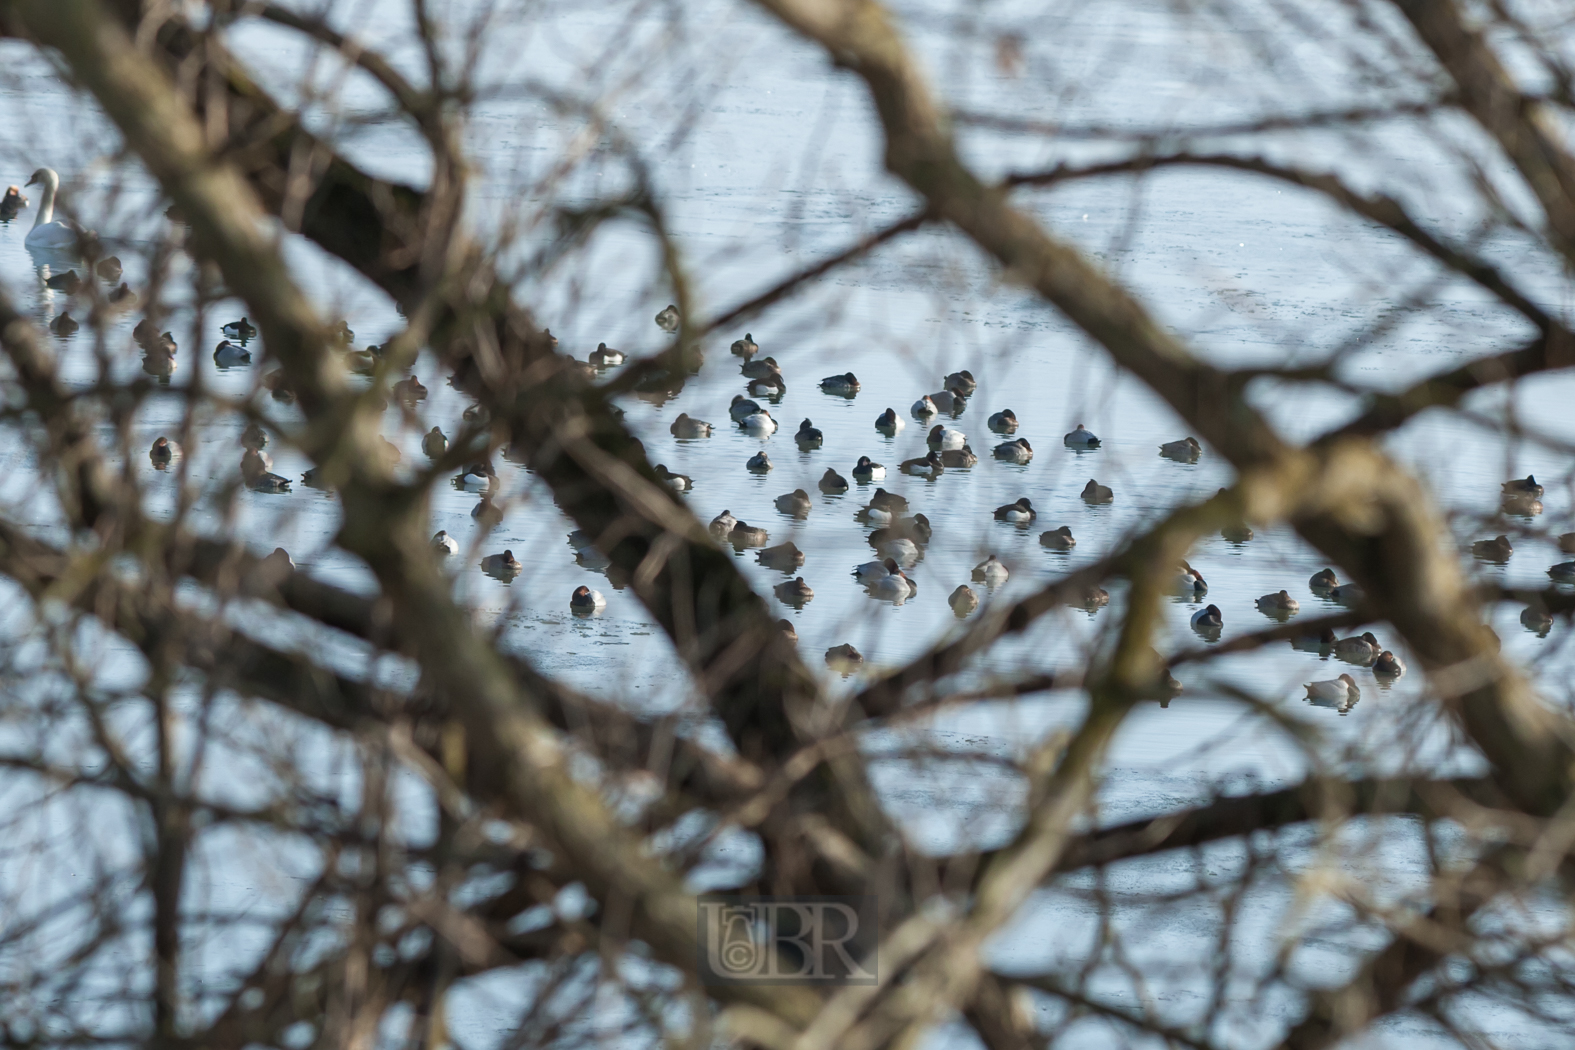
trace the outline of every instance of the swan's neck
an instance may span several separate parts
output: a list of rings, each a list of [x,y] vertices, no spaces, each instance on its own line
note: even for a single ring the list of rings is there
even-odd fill
[[[45,182],[39,206],[36,214],[34,228],[50,223],[53,219],[53,214],[56,192],[56,186],[51,182]]]

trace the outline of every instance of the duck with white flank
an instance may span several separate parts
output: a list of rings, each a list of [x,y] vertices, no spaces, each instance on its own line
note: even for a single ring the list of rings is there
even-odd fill
[[[944,468],[939,452],[932,449],[923,457],[907,460],[900,464],[899,471],[906,475],[922,477],[933,480],[943,474]]]
[[[854,479],[862,483],[884,479],[886,475],[886,469],[884,465],[873,462],[868,456],[861,456],[851,472]]]
[[[607,347],[606,342],[600,342],[597,348],[588,355],[588,362],[594,367],[601,369],[615,367],[623,364],[627,356],[621,351]]]
[[[221,327],[222,334],[229,338],[242,340],[243,343],[257,337],[258,331],[244,315],[240,320],[228,323]]]
[[[993,432],[1005,434],[1010,434],[1016,431],[1019,424],[1014,412],[1010,409],[1005,409],[991,415],[988,420],[988,427]]]
[[[868,584],[885,577],[900,570],[894,558],[886,557],[858,565],[853,569],[853,574],[860,582]]]
[[[852,397],[860,391],[861,386],[854,373],[850,371],[841,375],[835,375],[824,378],[820,382],[820,387],[825,393],[847,397]]]
[[[962,395],[950,390],[944,390],[929,395],[930,399],[940,413],[946,414],[954,418],[961,415],[966,407],[966,398]]]
[[[930,448],[937,451],[961,449],[966,442],[966,436],[963,432],[937,424],[931,428],[927,436],[927,443]]]
[[[751,415],[761,412],[762,408],[759,404],[740,395],[734,395],[729,410],[730,417],[737,423],[741,423]]]
[[[686,492],[692,490],[693,486],[692,480],[689,476],[670,471],[664,464],[657,464],[652,468],[657,477],[671,489],[678,492]]]
[[[1327,596],[1331,600],[1348,607],[1358,606],[1365,598],[1365,592],[1360,586],[1354,583],[1347,583],[1330,589]]]
[[[746,416],[741,420],[740,425],[746,432],[755,435],[768,435],[774,433],[778,428],[777,422],[766,409],[759,407],[756,411]]]
[[[1069,526],[1064,525],[1057,529],[1041,533],[1040,540],[1041,545],[1051,550],[1058,551],[1069,551],[1076,545],[1076,541]]]
[[[1178,566],[1177,574],[1172,585],[1172,591],[1179,596],[1191,600],[1200,598],[1207,593],[1208,587],[1201,574],[1191,567],[1186,561],[1182,560]]]
[[[905,428],[905,422],[895,413],[894,409],[888,407],[885,411],[878,416],[875,425],[876,429],[890,436]]]
[[[870,597],[900,605],[917,593],[917,586],[898,567],[887,575],[873,581],[866,586]],[[888,559],[894,567],[895,562]]]
[[[1028,497],[1022,497],[1016,501],[996,508],[994,512],[994,519],[1020,525],[1026,525],[1034,520],[1038,516]]]
[[[238,346],[227,339],[219,342],[215,347],[213,357],[216,366],[223,369],[251,364],[252,360],[250,351]]]
[[[1033,449],[1026,438],[1020,438],[998,444],[994,449],[994,457],[998,460],[1023,465],[1031,461],[1033,454]]]
[[[751,396],[768,398],[778,400],[786,393],[785,381],[780,373],[773,373],[768,376],[751,380],[747,385],[746,390]]]
[[[935,402],[930,396],[926,395],[917,400],[911,407],[910,411],[913,416],[921,420],[939,413]]]
[[[574,590],[571,595],[570,605],[571,613],[577,616],[592,616],[606,609],[606,601],[602,594],[582,585]]]
[[[1101,441],[1098,437],[1085,428],[1084,424],[1079,423],[1073,431],[1064,435],[1064,444],[1069,448],[1086,450],[1100,447]]]
[[[1335,707],[1341,715],[1347,713],[1360,697],[1360,693],[1353,678],[1348,674],[1342,674],[1336,679],[1304,683],[1305,698],[1317,706]]]
[[[1211,604],[1193,614],[1190,621],[1193,630],[1208,639],[1217,639],[1222,631],[1223,621],[1221,610],[1215,605]]]
[[[1010,574],[1007,568],[1000,561],[997,556],[992,554],[984,561],[974,567],[971,574],[974,581],[982,582],[992,588],[996,587],[1006,582]]]

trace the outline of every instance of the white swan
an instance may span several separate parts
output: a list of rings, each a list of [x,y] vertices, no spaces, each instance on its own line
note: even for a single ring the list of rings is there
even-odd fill
[[[34,172],[27,185],[42,184],[43,190],[34,225],[25,238],[25,245],[30,248],[53,249],[74,248],[78,244],[79,231],[75,224],[65,220],[55,220],[53,215],[56,196],[59,184],[59,177],[53,169],[41,168]]]

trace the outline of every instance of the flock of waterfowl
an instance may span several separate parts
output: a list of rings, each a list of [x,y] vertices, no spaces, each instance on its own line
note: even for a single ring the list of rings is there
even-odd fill
[[[909,575],[934,532],[924,513],[911,514],[905,498],[879,486],[855,517],[865,527],[876,558],[852,567],[852,576],[873,598],[899,605],[917,595],[918,585]],[[980,463],[964,432],[948,424],[961,417],[978,384],[967,369],[946,375],[940,390],[920,396],[910,407],[911,418],[928,427],[925,455],[900,462],[899,474],[933,480],[949,469],[968,469]],[[787,386],[779,364],[748,334],[731,344],[747,388],[728,405],[729,420],[747,434],[764,437],[778,430],[778,422],[756,398],[779,401]],[[1292,640],[1292,646],[1370,668],[1377,678],[1393,680],[1404,673],[1404,663],[1369,632],[1342,640],[1329,632]],[[710,535],[740,551],[755,548],[760,565],[789,574],[804,564],[806,554],[790,541],[770,547],[768,530],[738,520],[726,509],[709,523]],[[28,184],[42,186],[38,213],[25,242],[31,249],[58,250],[81,246],[85,234],[73,223],[53,217],[59,178],[53,170],[38,169]],[[264,493],[288,493],[293,481],[271,471],[267,430],[252,422],[241,437],[240,475],[247,488]],[[470,465],[454,479],[456,487],[480,494],[471,516],[487,530],[501,522],[502,512],[492,502],[499,481],[489,459]],[[177,345],[170,332],[159,332],[151,315],[137,324],[132,335],[144,354],[144,371],[166,380],[175,369]],[[244,318],[223,325],[212,359],[220,369],[250,366],[257,328]],[[1035,455],[1027,438],[1014,437],[1019,419],[1009,407],[988,416],[987,429],[1003,438],[989,452],[995,460],[1023,466]],[[127,310],[137,306],[140,299],[121,281],[121,262],[112,256],[89,261],[86,272],[114,287],[94,297],[95,309]],[[1307,700],[1348,711],[1361,694],[1352,676],[1306,683]],[[1503,509],[1522,516],[1540,513],[1543,487],[1530,476],[1503,483]],[[342,320],[331,332],[351,371],[368,374],[376,367],[382,348],[353,349],[354,334]],[[1360,590],[1326,569],[1310,578],[1309,588],[1315,595],[1353,606],[1361,598]],[[1285,589],[1256,599],[1257,610],[1282,622],[1299,612],[1299,603]],[[1204,640],[1217,640],[1223,628],[1223,611],[1211,603],[1193,614],[1190,625]],[[668,428],[676,440],[698,440],[714,435],[716,425],[681,413]],[[1027,528],[1039,517],[1029,497],[995,508],[994,519]],[[970,581],[994,589],[1009,579],[1009,569],[993,554],[973,568]],[[1173,585],[1176,595],[1199,601],[1208,590],[1200,573],[1182,561]],[[507,582],[524,569],[510,549],[482,558],[483,571]],[[1192,464],[1203,455],[1200,443],[1190,436],[1158,446],[1161,457]],[[774,587],[776,598],[799,609],[815,596],[801,575]],[[570,608],[575,615],[593,615],[607,606],[603,595],[582,584],[571,593]],[[776,510],[802,520],[814,507],[807,491],[798,489],[775,498]],[[946,600],[958,619],[978,610],[981,596],[967,583],[960,583]],[[1473,543],[1474,556],[1502,564],[1514,553],[1508,536]],[[822,378],[818,388],[829,394],[853,399],[862,388],[853,372]],[[887,467],[864,454],[848,472],[859,485],[886,480]],[[182,452],[167,436],[159,435],[148,452],[154,468],[168,470]],[[601,343],[583,365],[588,373],[622,365],[626,355]],[[1100,449],[1102,441],[1081,423],[1062,437],[1065,447],[1079,452]],[[393,399],[408,407],[425,398],[428,390],[411,375],[393,386]],[[1077,544],[1069,525],[1042,532],[1039,543],[1052,551],[1068,552]],[[803,451],[822,449],[826,436],[806,417],[792,438]],[[72,269],[46,278],[47,287],[75,297],[87,282]],[[19,187],[9,186],[0,200],[0,221],[13,218],[30,203]],[[827,650],[827,663],[846,671],[865,660],[850,644]],[[905,419],[889,406],[875,418],[874,429],[890,438],[906,427]],[[1080,496],[1089,505],[1109,504],[1116,498],[1112,488],[1090,478]],[[421,440],[422,451],[433,460],[448,452],[448,439],[436,425]],[[824,494],[850,492],[850,481],[829,466],[817,485]],[[677,492],[691,491],[693,480],[657,464],[656,475]],[[281,402],[294,400],[281,371],[264,376],[264,384]],[[682,324],[677,306],[669,305],[654,318],[661,330],[675,334]],[[432,549],[442,558],[458,554],[458,542],[444,530],[432,537]],[[49,324],[56,336],[69,337],[80,324],[64,309]],[[589,538],[576,531],[570,540],[584,563],[600,561]],[[746,460],[745,470],[764,475],[775,467],[764,447]],[[1547,571],[1556,582],[1575,583],[1575,560],[1555,565]],[[1109,602],[1105,590],[1092,586],[1081,597],[1090,612]],[[1241,542],[1252,539],[1251,527],[1239,522],[1222,530],[1226,539]],[[1546,630],[1547,614],[1528,609],[1523,621],[1533,630]],[[1575,554],[1575,532],[1559,537],[1560,549]],[[288,553],[276,548],[269,561],[293,568]],[[398,448],[384,441],[390,462],[399,460]],[[778,626],[796,641],[793,624],[783,619]],[[314,471],[307,471],[302,483],[316,485]],[[479,407],[471,408],[465,418],[478,419]]]

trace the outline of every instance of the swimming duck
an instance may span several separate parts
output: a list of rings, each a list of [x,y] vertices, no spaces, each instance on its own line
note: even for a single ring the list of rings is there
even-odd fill
[[[709,523],[708,530],[712,536],[720,540],[727,540],[734,528],[739,523],[729,510],[725,509]]]
[[[171,465],[176,453],[176,446],[167,437],[160,435],[152,444],[149,454],[151,463],[156,469],[165,470]]]
[[[759,404],[740,395],[734,395],[729,410],[730,417],[736,422],[741,423],[750,416],[763,411]]]
[[[814,598],[814,590],[805,582],[804,577],[800,576],[792,580],[776,585],[773,589],[775,595],[782,603],[796,608],[800,608]]]
[[[1179,564],[1176,576],[1172,585],[1172,591],[1179,596],[1193,600],[1200,598],[1207,593],[1208,587],[1200,573],[1183,560]]]
[[[462,414],[462,419],[467,422],[477,423],[479,425],[483,425],[490,421],[490,412],[484,405],[477,404],[467,407]]]
[[[915,402],[910,409],[912,415],[921,419],[938,414],[938,409],[935,402],[930,396],[926,395]]]
[[[885,411],[880,414],[875,422],[875,428],[890,436],[905,428],[905,423],[895,412],[892,408],[888,407]]]
[[[972,580],[982,582],[992,587],[1002,584],[1009,578],[1009,571],[999,560],[993,553],[984,561],[975,566],[972,571]]]
[[[619,366],[625,362],[627,356],[622,352],[608,347],[604,342],[600,342],[597,348],[588,355],[588,362],[594,367],[601,369]]]
[[[302,483],[310,488],[326,491],[330,490],[332,486],[328,484],[327,480],[321,468],[314,467],[305,471],[302,476]]]
[[[1361,603],[1365,597],[1365,593],[1359,585],[1352,583],[1337,586],[1329,590],[1328,598],[1340,604],[1348,606],[1355,606]]]
[[[759,360],[746,361],[741,367],[740,371],[746,378],[755,379],[763,379],[773,376],[780,376],[781,372],[780,367],[773,357],[769,356]]]
[[[812,503],[804,489],[796,489],[792,492],[777,497],[774,502],[776,509],[780,512],[799,519],[805,518],[811,513]]]
[[[944,382],[946,389],[966,397],[972,397],[977,388],[977,382],[969,370],[964,369],[946,376]]]
[[[237,346],[226,339],[219,342],[213,352],[213,359],[216,366],[222,369],[250,364],[252,360],[251,353],[247,350]]]
[[[757,554],[757,560],[764,567],[779,571],[788,572],[803,565],[805,561],[805,554],[791,542],[787,542],[760,550]]]
[[[1228,523],[1221,528],[1220,533],[1222,538],[1231,543],[1240,544],[1251,541],[1254,537],[1253,529],[1243,521],[1237,521]]]
[[[937,424],[932,427],[927,436],[927,444],[933,450],[939,451],[961,449],[966,442],[966,436],[963,432]]]
[[[435,426],[423,436],[421,445],[423,453],[430,459],[437,459],[445,454],[449,446],[448,440],[439,427]]]
[[[765,528],[749,526],[746,522],[737,521],[730,533],[728,538],[735,548],[758,547],[763,546],[769,541],[769,534]]]
[[[876,581],[900,570],[895,558],[885,557],[856,566],[853,573],[857,579],[866,584]]]
[[[1040,540],[1041,545],[1049,549],[1057,551],[1069,551],[1076,545],[1076,541],[1069,526],[1064,525],[1057,529],[1041,533]]]
[[[1211,604],[1194,613],[1190,621],[1193,630],[1201,635],[1217,637],[1222,629],[1223,621],[1221,610],[1215,605]]]
[[[658,479],[664,483],[671,489],[678,492],[684,492],[691,491],[693,487],[692,479],[688,476],[670,471],[664,464],[657,464],[652,468]],[[764,470],[771,469],[768,460]],[[765,457],[763,452],[756,458]]]
[[[1201,444],[1193,437],[1189,436],[1184,439],[1163,444],[1159,448],[1162,457],[1185,463],[1195,463],[1201,455]]]
[[[839,669],[847,672],[865,663],[865,657],[850,643],[846,643],[825,650],[825,662],[834,669]]]
[[[57,336],[66,337],[71,335],[78,331],[80,326],[78,322],[70,316],[69,311],[62,311],[49,325],[51,331]]]
[[[456,540],[444,530],[440,530],[433,535],[430,544],[431,548],[441,556],[445,557],[452,556],[458,553],[459,547]]]
[[[1309,581],[1310,589],[1315,593],[1325,593],[1340,585],[1339,579],[1333,568],[1326,568],[1312,575]]]
[[[889,492],[883,488],[877,488],[870,498],[870,505],[887,510],[895,514],[906,512],[909,508],[909,504],[905,497]]]
[[[1021,525],[1026,525],[1038,516],[1028,497],[1023,497],[1012,503],[995,508],[994,515],[995,520],[1008,522]]]
[[[731,344],[731,354],[747,359],[752,358],[759,350],[759,346],[753,339],[751,333],[746,333],[742,339],[736,340]]]
[[[948,599],[948,603],[954,614],[959,619],[963,619],[970,615],[977,610],[980,604],[980,600],[976,592],[965,583],[957,587]]]
[[[839,494],[849,492],[850,484],[847,479],[836,473],[834,469],[828,468],[818,483],[819,490],[827,494]]]
[[[882,465],[874,462],[867,456],[861,456],[857,463],[851,472],[854,479],[861,482],[884,479],[886,475],[886,468]]]
[[[101,279],[111,282],[118,282],[123,274],[123,267],[121,261],[115,256],[108,256],[97,263],[94,268],[94,273]]]
[[[1113,501],[1113,492],[1109,487],[1101,485],[1091,478],[1081,494],[1081,499],[1090,504],[1106,504]]]
[[[943,450],[940,454],[942,464],[947,468],[958,468],[965,469],[975,467],[979,462],[978,458],[969,445],[965,443],[960,449],[952,450]]]
[[[481,567],[484,573],[507,582],[520,574],[524,567],[514,556],[511,549],[505,549],[502,553],[485,556],[481,562]]]
[[[1005,434],[1010,434],[1015,432],[1019,424],[1014,412],[1010,409],[1004,409],[991,415],[988,419],[988,427],[993,432]]]
[[[259,447],[249,446],[243,446],[244,450],[241,459],[241,469],[243,476],[248,478],[272,467],[271,457]]]
[[[296,566],[288,552],[283,547],[276,547],[271,553],[259,561],[256,573],[259,578],[276,583],[281,582],[294,573]]]
[[[1083,424],[1079,423],[1073,431],[1064,435],[1064,443],[1067,447],[1077,449],[1092,449],[1100,447],[1101,440],[1091,432],[1087,430]]]
[[[820,387],[825,393],[845,396],[851,396],[860,392],[861,386],[854,373],[850,371],[841,375],[828,376],[820,381]]]
[[[503,510],[495,504],[489,495],[482,495],[471,511],[471,516],[479,528],[489,532],[500,524],[504,516]]]
[[[940,476],[944,470],[944,466],[937,451],[932,449],[924,457],[907,460],[901,463],[899,468],[900,472],[907,475],[924,477],[932,479]]]
[[[413,407],[415,403],[426,398],[429,391],[414,375],[395,383],[391,391],[395,400],[406,407]]]
[[[489,492],[495,489],[498,483],[495,469],[490,461],[484,460],[470,465],[455,479],[461,489],[476,492]]]
[[[966,397],[950,390],[944,390],[928,395],[938,411],[954,418],[961,415],[966,407]]]
[[[1393,679],[1403,676],[1405,672],[1405,666],[1403,661],[1391,651],[1383,650],[1372,664],[1372,670],[1375,677]]]
[[[786,392],[785,382],[779,373],[773,373],[766,377],[752,380],[747,384],[746,391],[753,396],[780,399]]]
[[[868,594],[879,600],[889,601],[899,605],[906,601],[916,593],[917,587],[903,572],[899,567],[885,576],[874,580],[866,586]]]
[[[604,610],[607,602],[601,593],[593,590],[586,586],[581,585],[572,592],[570,602],[571,613],[577,616],[591,616]]]
[[[1079,604],[1087,613],[1094,614],[1099,608],[1109,605],[1109,595],[1107,590],[1097,585],[1088,585],[1079,596]]]
[[[1262,596],[1256,600],[1256,607],[1267,616],[1278,619],[1285,619],[1299,611],[1299,602],[1290,596],[1285,589],[1279,592]]]
[[[244,479],[249,489],[263,493],[282,493],[291,491],[291,480],[270,472],[262,471]]]
[[[891,525],[877,529],[867,538],[870,545],[878,550],[885,544],[898,539],[905,539],[918,544],[928,543],[932,539],[933,530],[927,517],[921,513],[903,519],[894,519]]]
[[[689,416],[685,413],[681,413],[670,427],[670,433],[675,437],[682,440],[690,440],[710,437],[714,429],[713,425]]]
[[[1382,650],[1374,634],[1369,631],[1361,635],[1338,639],[1333,648],[1333,653],[1339,659],[1364,666],[1370,665]]]
[[[778,430],[778,425],[774,418],[770,416],[769,411],[762,407],[753,413],[744,417],[740,424],[745,431],[757,435],[768,435]]]
[[[1294,638],[1291,642],[1292,648],[1296,650],[1324,654],[1331,652],[1338,639],[1332,628],[1326,627],[1317,635],[1304,635]]]
[[[1524,627],[1540,636],[1544,636],[1550,631],[1554,621],[1552,615],[1544,608],[1532,604],[1521,611],[1520,621]]]
[[[347,347],[353,344],[355,340],[355,336],[345,320],[341,319],[328,328],[326,335],[330,343],[342,347]]]
[[[890,508],[879,506],[872,503],[859,509],[855,515],[855,520],[865,525],[888,526],[896,519],[897,513]]]
[[[269,434],[257,421],[253,420],[246,427],[241,434],[240,443],[243,448],[261,450],[267,447],[269,443]]]
[[[824,439],[822,431],[814,427],[809,418],[802,420],[799,428],[794,437],[795,442],[801,450],[806,451],[821,447]]]
[[[1493,539],[1477,541],[1472,545],[1472,553],[1476,558],[1486,561],[1501,563],[1506,562],[1513,553],[1513,547],[1507,535],[1500,535]]]
[[[1359,699],[1359,691],[1354,680],[1349,674],[1342,674],[1336,679],[1304,683],[1306,699],[1320,706],[1335,706],[1342,715],[1349,710]]]
[[[663,330],[669,333],[676,333],[679,329],[681,320],[679,312],[675,304],[670,304],[655,316],[655,323]]]
[[[117,310],[128,310],[134,308],[140,301],[140,297],[130,289],[127,283],[123,282],[107,294],[106,301],[109,305]]]
[[[25,247],[43,250],[74,248],[78,245],[81,231],[73,221],[54,219],[54,210],[59,184],[59,177],[53,169],[41,168],[35,171],[26,185],[42,185],[43,190],[34,225],[24,239]]]
[[[1523,479],[1513,479],[1502,484],[1503,495],[1532,498],[1540,498],[1544,493],[1544,487],[1535,480],[1534,475],[1529,474]]]
[[[774,468],[765,450],[760,451],[748,459],[746,466],[749,471],[757,473],[765,473]]]
[[[1575,532],[1561,534],[1557,540],[1557,545],[1560,550],[1569,553],[1575,553]]]
[[[9,185],[0,201],[0,221],[9,221],[28,205],[28,198],[22,194],[20,188],[14,185]]]
[[[230,338],[240,339],[244,342],[256,337],[258,333],[257,329],[250,323],[248,318],[243,316],[240,320],[228,323],[220,327],[222,334]]]
[[[994,447],[994,455],[996,459],[1023,465],[1031,461],[1033,454],[1031,446],[1026,438],[1019,438],[1013,441],[1004,442]]]
[[[1575,562],[1567,562],[1554,565],[1546,572],[1555,582],[1565,583],[1575,583]]]
[[[920,548],[914,540],[904,537],[893,537],[889,527],[875,531],[886,534],[886,538],[876,546],[876,550],[882,557],[893,559],[902,569],[910,569],[916,565],[921,555]],[[875,542],[872,536],[871,543]]]
[[[54,275],[45,280],[45,286],[51,289],[63,291],[68,295],[75,294],[79,289],[82,282],[74,269],[68,269],[65,273]]]

